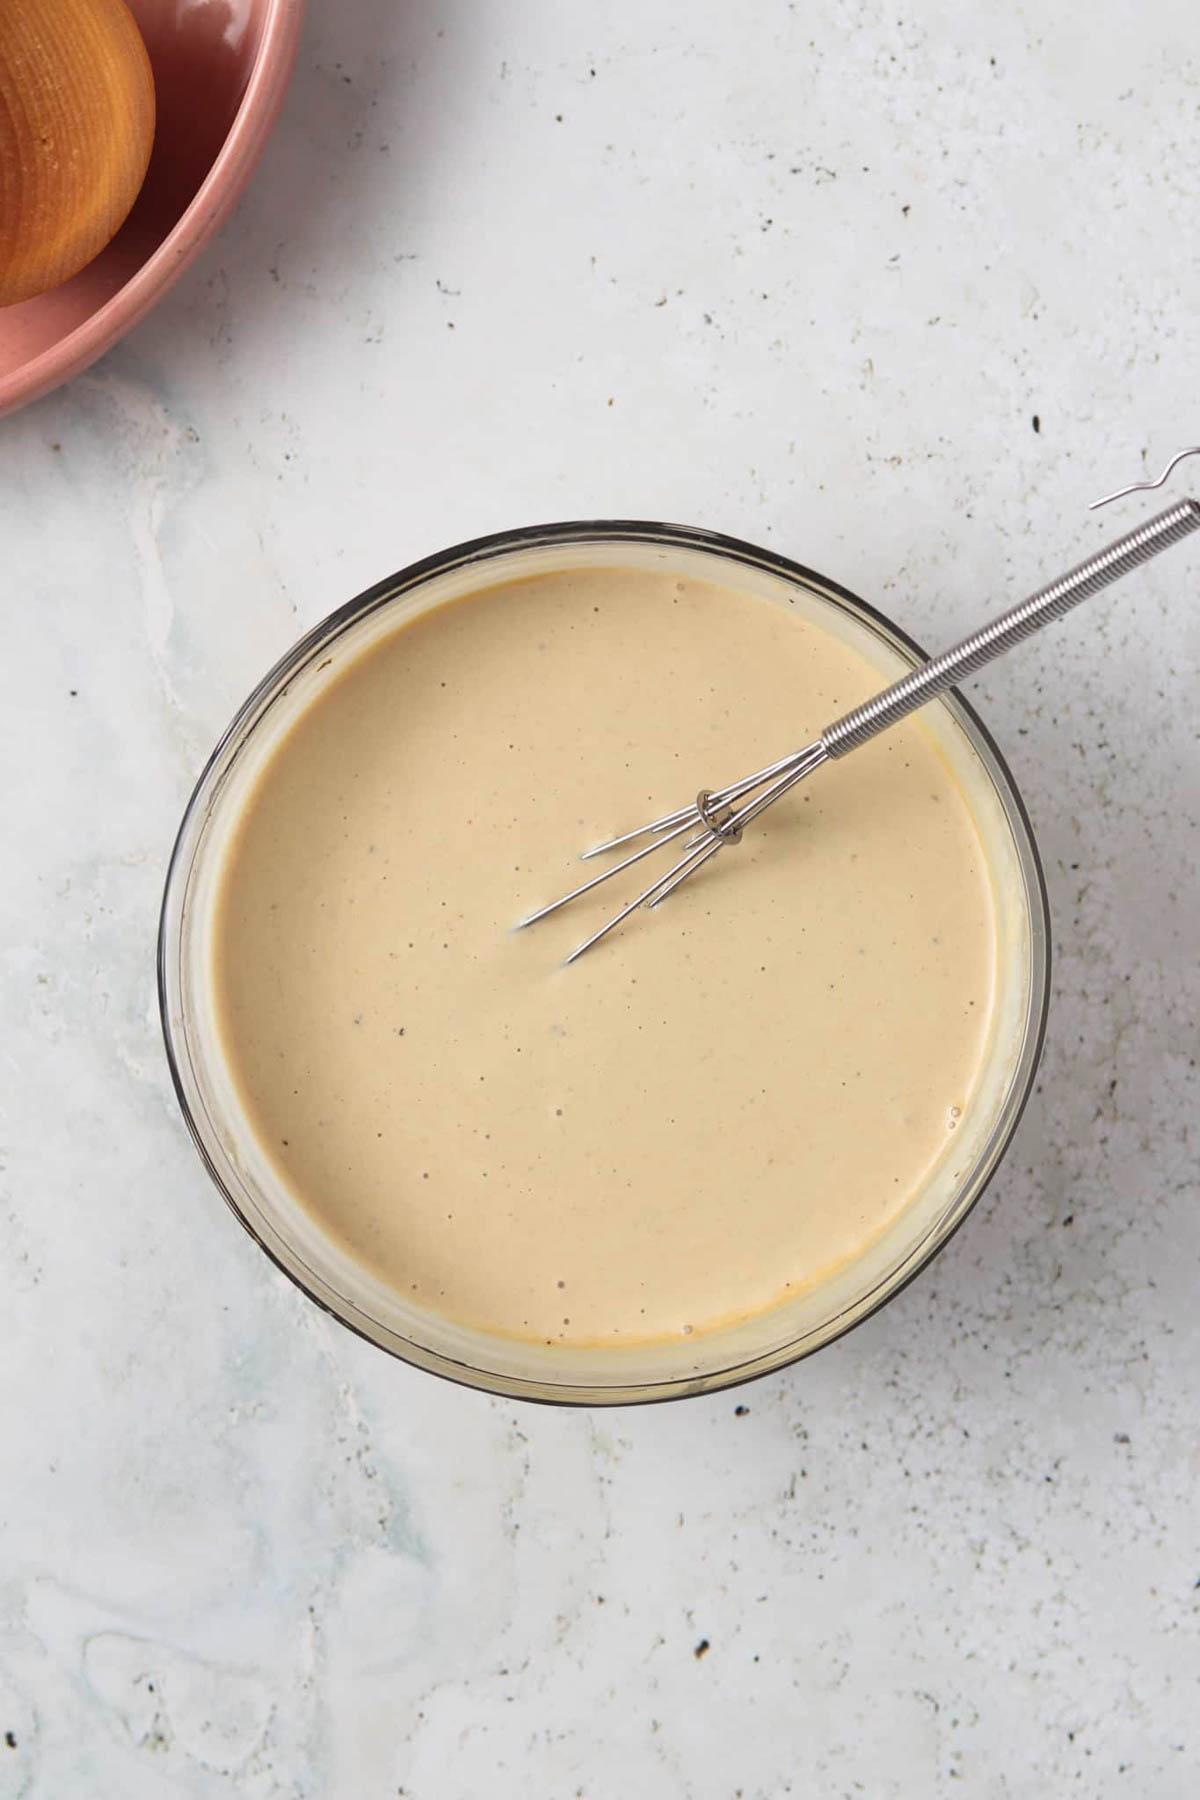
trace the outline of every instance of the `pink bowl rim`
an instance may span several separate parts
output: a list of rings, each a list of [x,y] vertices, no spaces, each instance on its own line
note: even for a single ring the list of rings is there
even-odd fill
[[[267,0],[265,25],[259,50],[231,128],[205,179],[176,224],[138,271],[103,305],[65,337],[0,380],[0,415],[41,397],[79,373],[111,347],[151,310],[223,226],[243,191],[276,123],[294,66],[304,19],[304,0]]]

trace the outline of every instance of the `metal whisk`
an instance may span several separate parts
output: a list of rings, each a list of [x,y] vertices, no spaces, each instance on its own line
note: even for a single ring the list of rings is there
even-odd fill
[[[963,680],[1087,598],[1126,575],[1200,527],[1200,502],[1189,497],[1130,531],[1058,579],[826,727],[811,743],[723,789],[701,791],[692,803],[583,852],[585,859],[612,852],[645,838],[650,840],[599,874],[518,922],[522,928],[546,917],[682,837],[682,856],[564,959],[572,963],[642,906],[656,907],[720,850],[739,842],[746,827],[826,761],[847,754]],[[1135,492],[1162,486],[1181,459],[1200,453],[1196,445],[1177,454],[1157,480],[1133,484],[1093,503],[1096,508]]]

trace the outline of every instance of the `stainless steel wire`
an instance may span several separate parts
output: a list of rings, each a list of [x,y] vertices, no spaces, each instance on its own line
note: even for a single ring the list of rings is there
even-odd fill
[[[1200,455],[1200,446],[1192,446],[1179,451],[1167,464],[1163,471],[1157,479],[1130,484],[1090,503],[1089,510],[1095,510],[1138,492],[1152,491],[1162,487],[1168,480],[1180,462],[1190,457]]]

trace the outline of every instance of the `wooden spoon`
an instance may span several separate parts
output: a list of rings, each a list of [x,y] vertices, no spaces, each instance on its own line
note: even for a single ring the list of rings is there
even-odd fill
[[[155,101],[152,70],[140,32],[123,0],[0,0],[0,306],[27,299],[65,281],[98,254],[122,225],[143,183],[154,137]]]

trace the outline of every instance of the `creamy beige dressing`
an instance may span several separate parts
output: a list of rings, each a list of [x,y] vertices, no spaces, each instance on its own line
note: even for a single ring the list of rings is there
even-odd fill
[[[576,851],[789,751],[880,685],[878,673],[839,637],[765,599],[668,573],[596,568],[537,577],[468,596],[409,622],[347,664],[291,727],[259,777],[225,856],[213,927],[215,997],[224,1051],[252,1126],[290,1190],[355,1259],[418,1304],[479,1329],[566,1345],[672,1339],[765,1312],[852,1260],[909,1205],[948,1146],[977,1079],[994,1007],[996,916],[985,856],[965,797],[919,719],[816,774],[655,914],[642,913],[570,969],[560,959],[635,890],[617,882],[523,933],[513,922],[582,878]]]

